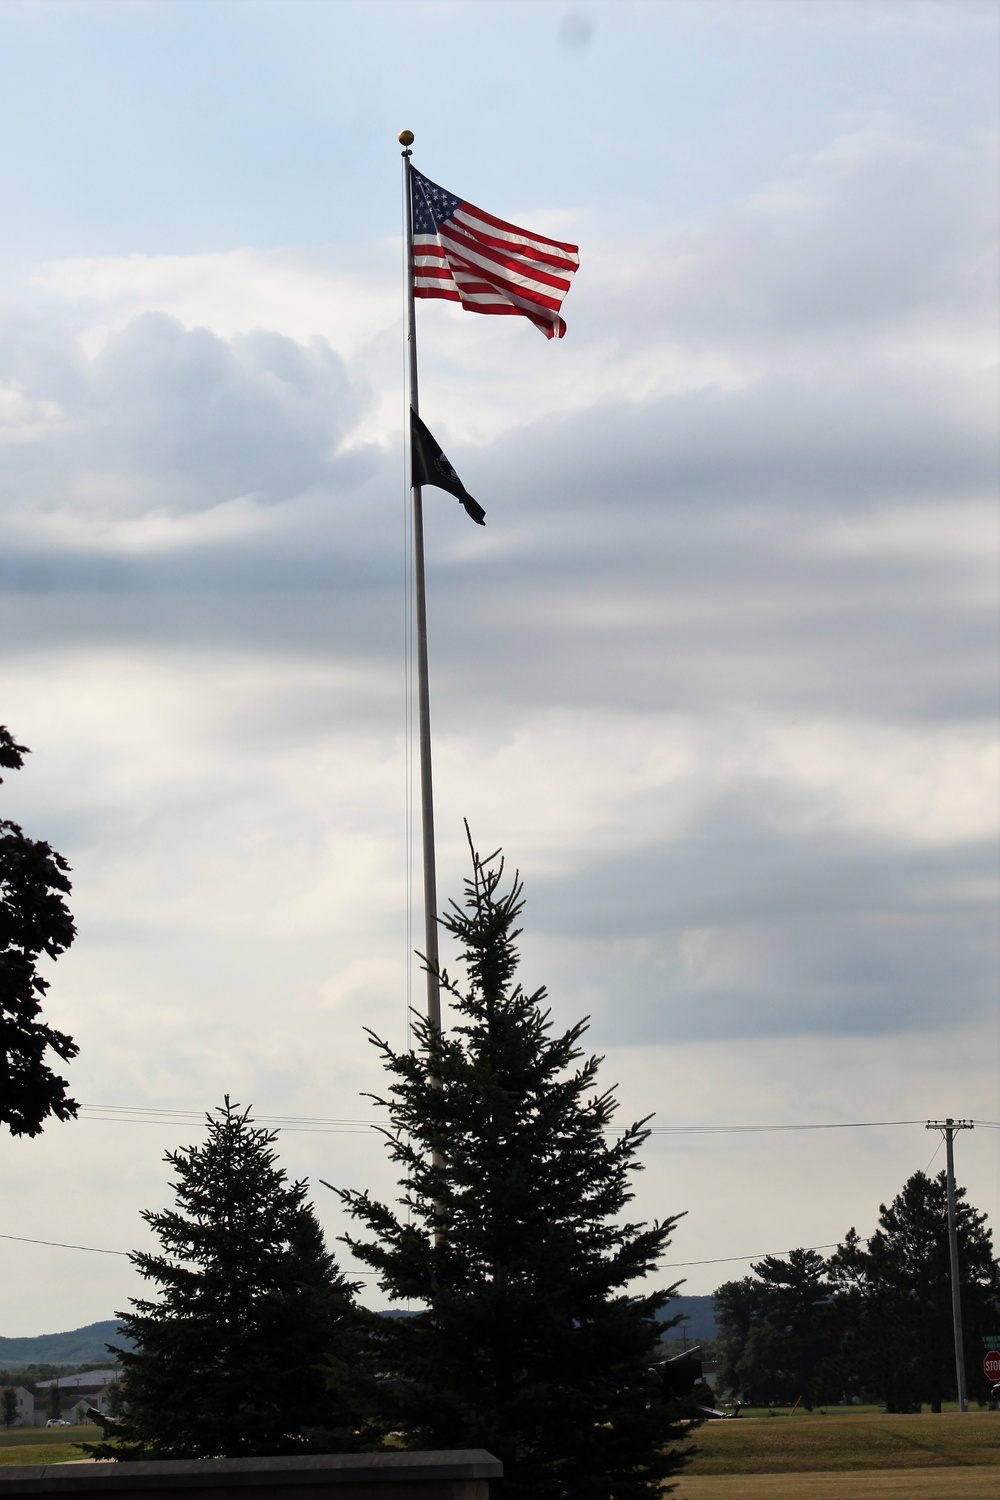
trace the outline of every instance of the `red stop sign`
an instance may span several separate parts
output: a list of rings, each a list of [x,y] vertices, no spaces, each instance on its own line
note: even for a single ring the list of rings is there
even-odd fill
[[[985,1377],[989,1380],[995,1382],[1000,1380],[1000,1350],[991,1350],[985,1355],[983,1365]]]

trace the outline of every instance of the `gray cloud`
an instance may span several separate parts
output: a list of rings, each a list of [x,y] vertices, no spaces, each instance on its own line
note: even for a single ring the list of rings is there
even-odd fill
[[[268,501],[287,499],[329,475],[333,451],[353,422],[361,404],[338,355],[318,339],[307,348],[275,332],[252,332],[224,342],[205,329],[187,330],[175,319],[151,312],[132,320],[109,344],[95,362],[92,399],[101,417],[92,438],[94,457],[131,472],[152,473],[164,482],[175,506],[198,509],[250,492]]]
[[[995,446],[935,403],[873,387],[837,394],[819,384],[806,391],[787,385],[719,398],[694,397],[589,413],[513,434],[486,452],[458,446],[451,456],[491,513],[483,547],[450,498],[431,490],[427,499],[432,620],[440,713],[461,712],[460,705],[544,701],[697,707],[735,696],[777,706],[910,716],[990,713],[993,700],[993,588],[973,541],[960,546],[961,505],[989,493],[995,481]],[[401,647],[401,541],[392,462],[382,456],[369,480],[346,493],[326,478],[313,497],[288,509],[280,529],[127,557],[62,548],[4,548],[0,571],[21,636],[114,638],[115,633],[300,651],[333,650],[393,660]],[[866,535],[887,510],[909,516],[883,546]],[[861,528],[851,545],[832,545],[827,536],[840,525]],[[915,506],[927,508],[937,530],[921,543]]]
[[[770,347],[847,348],[893,325],[931,311],[946,311],[950,318],[975,315],[996,302],[994,193],[996,154],[992,140],[947,146],[910,135],[890,122],[877,122],[841,136],[825,151],[792,161],[783,176],[749,200],[730,205],[693,224],[654,232],[646,241],[646,256],[629,272],[609,251],[593,316],[603,334],[642,339],[655,330],[720,341],[725,347],[765,351]],[[589,299],[585,267],[573,295]]]
[[[343,361],[321,338],[304,345],[276,332],[258,331],[223,339],[204,328],[187,329],[175,318],[149,311],[116,330],[93,361],[84,361],[76,348],[47,329],[22,325],[8,344],[6,372],[28,404],[21,422],[28,428],[9,445],[8,501],[110,518],[155,512],[196,513],[248,495],[265,504],[287,499],[319,483],[337,488],[357,483],[370,466],[364,453],[339,458],[336,451],[366,406],[369,395],[348,377]]]
[[[612,543],[622,515],[630,513],[657,529],[681,519],[700,528],[706,507],[735,511],[742,506],[788,508],[807,520],[811,511],[842,513],[887,502],[983,495],[996,486],[997,452],[993,433],[967,414],[943,408],[939,393],[901,380],[891,388],[873,371],[841,376],[765,381],[748,391],[730,395],[698,394],[636,405],[615,405],[522,431],[479,462],[497,491],[499,504],[522,520],[527,511],[573,523],[581,511],[595,506]]]
[[[976,518],[997,483],[997,446],[968,341],[976,308],[988,312],[990,237],[971,191],[980,166],[972,158],[866,137],[797,168],[790,185],[676,238],[690,260],[662,282],[587,290],[581,272],[580,357],[614,333],[608,363],[686,341],[693,357],[709,345],[746,367],[740,380],[635,400],[605,395],[482,444],[447,441],[449,455],[490,514],[484,537],[445,495],[426,494],[435,728],[443,740],[486,758],[541,712],[643,716],[688,715],[715,726],[706,756],[722,758],[727,724],[818,721],[895,727],[917,737],[991,723],[995,710],[995,582],[977,548],[990,542]],[[344,452],[368,398],[330,348],[263,332],[226,339],[151,313],[126,324],[90,363],[53,319],[19,327],[2,373],[33,403],[55,402],[63,416],[18,446],[17,500],[99,506],[105,482],[110,512],[199,513],[250,492],[269,508],[267,523],[223,536],[192,534],[145,551],[11,529],[0,557],[0,636],[24,649],[212,650],[340,664],[354,676],[326,702],[307,683],[276,690],[235,713],[228,733],[261,742],[318,741],[339,731],[390,738],[399,733],[403,619],[398,454]],[[615,848],[564,855],[562,877],[530,880],[530,922],[553,989],[595,1008],[598,1034],[639,1041],[752,1035],[889,1033],[939,1024],[943,990],[962,1019],[981,1016],[990,995],[992,852],[961,830],[923,843],[916,794],[910,834],[849,823],[836,799],[749,768],[729,771],[679,819],[667,813],[676,785],[621,793]],[[929,327],[948,357],[922,348]]]
[[[529,881],[535,947],[551,959],[559,988],[590,988],[599,1036],[647,1042],[767,1035],[880,1034],[940,1028],[988,1015],[995,1003],[997,849],[990,838],[931,848],[842,831],[780,828],[776,821],[789,795],[781,786],[759,783],[716,800],[671,841],[588,863],[563,880]]]

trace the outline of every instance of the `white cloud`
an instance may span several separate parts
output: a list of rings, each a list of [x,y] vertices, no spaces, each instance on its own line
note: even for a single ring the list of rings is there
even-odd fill
[[[8,386],[7,429],[17,444],[17,463],[7,468],[8,517],[22,533],[58,544],[131,550],[214,541],[255,528],[256,507],[290,499],[320,485],[337,489],[357,483],[368,461],[362,450],[346,460],[338,455],[369,400],[363,387],[351,380],[340,357],[318,336],[302,344],[280,333],[259,331],[221,338],[204,328],[188,329],[167,314],[146,311],[129,320],[89,359],[81,353],[34,363],[35,392]],[[49,393],[70,387],[61,402]],[[200,524],[174,518],[211,517]]]
[[[982,422],[990,412],[982,374],[996,365],[994,342],[984,331],[984,311],[995,299],[990,214],[978,204],[989,173],[982,146],[945,149],[891,130],[870,127],[847,132],[823,150],[797,160],[781,181],[708,219],[643,236],[609,237],[590,224],[589,249],[566,306],[571,331],[563,345],[549,344],[520,322],[473,318],[445,305],[419,307],[427,399],[444,430],[478,444],[528,421],[618,401],[640,403],[705,390],[728,396],[775,381],[840,379],[846,363],[854,380],[928,381],[957,411],[976,399]],[[143,312],[158,311],[227,341],[266,327],[302,344],[321,336],[379,393],[361,435],[387,441],[399,428],[399,249],[388,244],[317,252],[244,250],[188,257],[136,256],[51,263],[34,280],[52,306],[73,309],[83,348],[92,356]]]
[[[81,340],[88,355],[94,355],[129,321],[145,311],[158,311],[177,319],[188,328],[203,327],[225,340],[263,328],[277,329],[301,343],[323,336],[349,360],[365,349],[387,328],[400,326],[398,244],[318,252],[243,249],[194,255],[139,255],[66,260],[45,265],[30,279],[54,306],[72,307],[82,325]]]
[[[16,381],[0,388],[0,445],[32,443],[51,435],[61,421],[62,414],[58,402],[46,399],[31,399]]]

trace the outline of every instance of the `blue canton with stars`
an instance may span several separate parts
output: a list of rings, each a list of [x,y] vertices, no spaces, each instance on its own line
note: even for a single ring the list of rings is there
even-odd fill
[[[413,234],[436,234],[441,223],[452,217],[463,201],[460,197],[449,193],[428,179],[415,169],[411,169],[413,184]]]

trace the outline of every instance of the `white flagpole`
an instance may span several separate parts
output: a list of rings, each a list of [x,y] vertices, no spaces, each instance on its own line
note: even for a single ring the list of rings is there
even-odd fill
[[[440,1030],[441,1020],[433,795],[422,503],[421,487],[415,484],[411,488],[413,519],[418,692],[419,741],[425,942],[424,955],[427,965],[427,1016],[430,1024]],[[414,259],[411,160],[412,131],[404,130],[399,134],[403,158],[407,264],[407,335],[409,402],[412,411],[419,415],[417,355],[414,290]],[[405,441],[412,443],[409,430]]]

